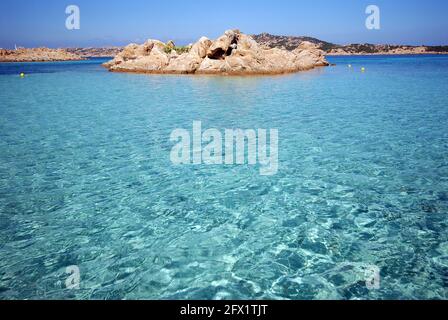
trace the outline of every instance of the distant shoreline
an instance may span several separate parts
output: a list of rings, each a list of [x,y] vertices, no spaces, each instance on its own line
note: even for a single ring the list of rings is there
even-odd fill
[[[285,50],[290,52],[295,50],[304,42],[309,42],[315,45],[324,52],[324,55],[329,57],[336,56],[395,56],[412,55],[416,56],[427,55],[448,55],[448,46],[441,45],[437,46],[429,46],[423,45],[417,46],[409,45],[371,44],[367,43],[363,44],[356,44],[340,45],[305,36],[288,36],[274,35],[267,33],[249,36],[261,45],[259,46],[266,49],[273,48]],[[81,61],[87,59],[103,58],[112,60],[126,48],[119,46],[109,46],[107,47],[76,47],[52,49],[43,47],[37,48],[20,48],[13,50],[0,48],[0,63],[39,62],[50,62]]]
[[[331,53],[327,53],[326,56],[331,57],[340,57],[367,56],[365,57],[372,56],[397,56],[395,57],[404,56],[444,56],[448,55],[448,51],[447,53],[433,53],[429,52],[431,53],[355,53],[347,54]]]
[[[431,55],[438,56],[440,55],[445,56],[443,55],[448,55],[448,52],[441,52],[443,53],[438,52],[434,52],[416,53],[389,53],[385,52],[387,53],[349,53],[345,54],[339,53],[327,53],[326,56],[338,56],[342,57],[345,56],[420,56]]]
[[[20,48],[15,50],[10,50],[0,49],[0,62],[46,62],[69,61],[76,61],[85,60],[82,56],[68,52],[63,49],[35,48]]]
[[[374,53],[368,54],[362,53],[364,54],[325,54],[325,56],[330,57],[377,57],[386,56],[390,57],[413,56],[417,57],[420,56],[447,56],[448,53],[389,53]],[[97,59],[113,59],[113,56],[87,56],[80,59],[72,60],[32,60],[10,61],[4,61],[0,59],[0,63],[4,64],[23,63],[37,63],[68,62],[85,61]],[[126,73],[153,74],[165,75],[170,74],[174,74],[176,73],[160,72],[146,72],[140,71],[136,72],[122,71],[117,71],[115,72]],[[294,71],[288,71],[290,72],[272,73],[258,73],[258,75],[273,75],[277,74],[280,75],[285,74],[294,73]],[[228,75],[233,75],[237,76],[242,74],[233,73]],[[210,74],[204,73],[200,75],[214,75]],[[201,73],[197,73],[198,75]]]

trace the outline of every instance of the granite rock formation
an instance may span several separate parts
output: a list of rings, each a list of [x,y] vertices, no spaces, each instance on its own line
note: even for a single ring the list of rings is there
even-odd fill
[[[318,48],[315,44],[305,41],[294,50],[290,51],[276,48],[268,48],[261,46],[251,37],[242,33],[238,30],[228,30],[220,37],[214,41],[204,37],[190,47],[186,51],[182,50],[180,54],[172,42],[165,44],[157,40],[148,40],[142,45],[130,44],[112,60],[103,65],[111,71],[126,72],[192,74],[244,75],[271,74],[278,74],[296,72],[329,65],[325,59],[324,52]]]

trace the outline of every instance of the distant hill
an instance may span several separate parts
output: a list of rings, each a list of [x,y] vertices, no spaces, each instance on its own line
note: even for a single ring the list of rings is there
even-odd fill
[[[111,47],[95,48],[89,47],[91,48],[70,48],[64,49],[68,52],[71,53],[76,54],[83,57],[113,57],[123,50],[123,47]]]
[[[338,46],[334,44],[314,38],[303,36],[284,36],[274,35],[267,33],[263,33],[258,35],[251,35],[259,44],[265,45],[272,48],[279,48],[289,50],[293,50],[297,48],[303,41],[307,41],[319,45],[322,50],[328,51]]]
[[[387,45],[363,44],[358,44],[340,45],[320,40],[315,38],[303,36],[284,36],[274,35],[267,33],[263,33],[261,34],[252,36],[258,43],[271,48],[279,48],[289,50],[294,50],[304,41],[308,41],[316,44],[329,55],[350,55],[393,54],[448,54],[448,46],[420,46],[398,45]]]
[[[386,45],[364,44],[349,44],[351,45],[340,46],[336,46],[327,51],[327,54],[334,55],[389,55],[412,54],[448,54],[448,46],[421,46],[399,45]]]

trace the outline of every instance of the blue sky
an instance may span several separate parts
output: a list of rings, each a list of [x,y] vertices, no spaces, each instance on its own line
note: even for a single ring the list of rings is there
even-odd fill
[[[248,34],[266,32],[285,35],[305,35],[340,44],[357,43],[373,43],[422,44],[433,45],[448,44],[448,1],[444,0],[263,0],[227,0],[223,1],[197,0],[68,0],[0,0],[0,47],[10,48],[16,45],[29,47],[34,46],[65,47],[123,45],[133,42],[142,42],[150,37],[166,41],[172,39],[181,44],[193,42],[203,35],[213,38],[223,33],[226,29],[237,28]],[[381,30],[368,30],[365,26],[365,9],[370,4],[376,4],[381,10]],[[66,30],[65,25],[66,18],[65,7],[72,4],[78,5],[81,12],[81,30]]]

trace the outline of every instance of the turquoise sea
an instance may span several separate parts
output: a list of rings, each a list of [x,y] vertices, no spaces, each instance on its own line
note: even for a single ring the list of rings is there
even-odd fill
[[[109,73],[99,65],[105,60],[52,63],[0,64],[0,299],[448,299],[448,56],[377,57],[329,57],[336,66],[291,75],[267,77],[168,76]],[[279,130],[279,172],[273,176],[260,176],[257,166],[173,166],[169,156],[173,143],[169,141],[171,131],[177,128],[191,129],[194,120],[201,121],[203,128],[275,128]],[[79,289],[66,289],[67,268],[76,265],[80,272]],[[379,270],[380,280],[378,289],[366,287],[365,269],[373,266]]]

